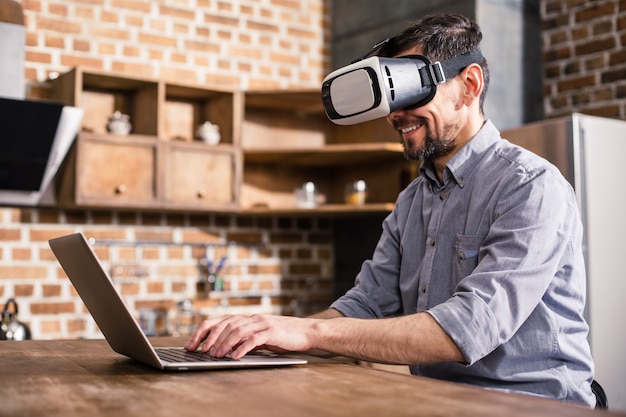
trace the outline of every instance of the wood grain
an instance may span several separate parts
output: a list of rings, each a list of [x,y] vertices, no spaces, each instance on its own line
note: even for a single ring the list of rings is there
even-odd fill
[[[618,415],[533,397],[501,393],[465,385],[438,381],[355,365],[346,361],[309,357],[309,365],[265,369],[168,373],[155,370],[114,353],[103,340],[73,340],[69,341],[40,341],[2,342],[0,351],[2,390],[2,404],[0,416],[28,415],[33,417],[59,415],[66,417],[90,415],[109,416],[161,416],[184,415],[273,416],[401,416],[412,415],[435,416],[532,416],[569,417],[601,415],[606,417]],[[180,346],[184,339],[154,338],[154,344]]]

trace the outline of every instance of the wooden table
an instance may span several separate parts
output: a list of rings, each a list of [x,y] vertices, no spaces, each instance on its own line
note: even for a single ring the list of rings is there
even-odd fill
[[[501,393],[464,385],[439,381],[359,366],[343,361],[309,357],[310,364],[283,368],[190,372],[163,372],[155,370],[113,352],[104,340],[72,340],[68,341],[42,341],[0,342],[0,416],[113,416],[117,417],[132,416],[170,417],[195,416],[316,416],[470,416],[493,417],[540,416],[614,416],[619,415],[532,397]],[[182,346],[182,339],[153,339],[155,346]]]

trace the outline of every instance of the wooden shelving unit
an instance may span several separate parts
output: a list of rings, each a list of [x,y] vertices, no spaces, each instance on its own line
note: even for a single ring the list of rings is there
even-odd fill
[[[386,212],[390,211],[401,186],[401,175],[407,164],[402,155],[402,145],[384,119],[353,126],[336,126],[325,117],[318,90],[239,92],[191,84],[140,78],[77,68],[51,81],[54,99],[85,109],[83,129],[65,166],[59,191],[60,205],[75,207],[121,207],[150,210],[217,211],[248,213],[340,214]],[[130,135],[122,137],[109,134],[106,129],[107,120],[116,110],[129,115],[133,128]],[[310,181],[314,182],[322,203],[313,208],[301,208],[296,204],[295,190]],[[346,204],[345,193],[346,185],[362,179],[367,183],[367,201],[361,206]],[[195,128],[205,121],[219,125],[221,137],[220,145],[209,145],[195,138]]]

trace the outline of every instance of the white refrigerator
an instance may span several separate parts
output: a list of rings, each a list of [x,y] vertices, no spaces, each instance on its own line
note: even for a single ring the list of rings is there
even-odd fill
[[[574,187],[584,226],[584,248],[587,273],[587,297],[586,316],[590,326],[590,342],[596,368],[595,377],[607,392],[610,411],[626,411],[626,287],[626,121],[597,117],[574,113],[570,116],[533,123],[502,132],[502,137],[533,151],[555,164]]]

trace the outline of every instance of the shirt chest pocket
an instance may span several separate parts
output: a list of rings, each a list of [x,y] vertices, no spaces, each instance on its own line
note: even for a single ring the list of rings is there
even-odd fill
[[[487,236],[461,235],[457,235],[454,242],[455,253],[453,263],[454,282],[457,283],[464,278],[472,273],[478,264],[480,247]]]

